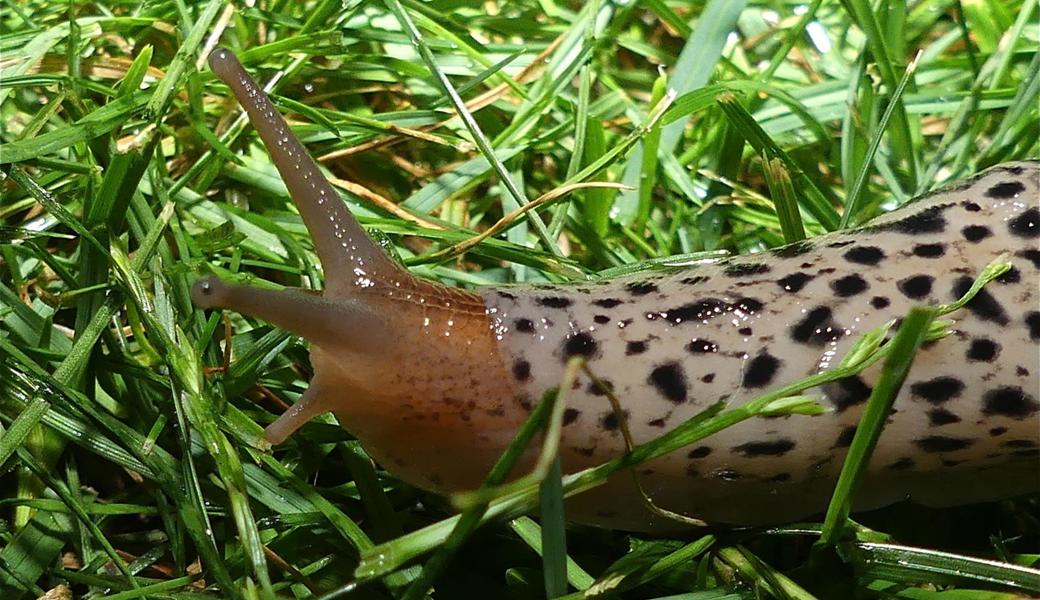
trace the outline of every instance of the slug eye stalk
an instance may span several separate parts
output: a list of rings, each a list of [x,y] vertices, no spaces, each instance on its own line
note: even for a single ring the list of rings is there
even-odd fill
[[[267,95],[248,74],[232,51],[219,47],[210,54],[209,63],[212,70],[231,90],[248,115],[282,177],[311,237],[325,273],[327,295],[342,296],[355,290],[359,281],[378,281],[391,284],[411,277],[390,259],[369,237],[346,207],[339,195],[326,179]]]

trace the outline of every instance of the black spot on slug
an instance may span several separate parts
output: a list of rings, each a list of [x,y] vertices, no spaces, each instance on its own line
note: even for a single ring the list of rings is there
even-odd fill
[[[625,289],[634,296],[643,296],[658,291],[658,286],[651,282],[631,282],[625,285]]]
[[[587,357],[592,357],[598,352],[598,345],[594,338],[588,333],[582,332],[568,337],[564,342],[563,349],[563,360],[565,361],[573,356],[579,355]]]
[[[630,341],[626,343],[626,355],[629,356],[636,355],[640,354],[644,352],[648,349],[648,344],[644,341]]]
[[[727,265],[724,270],[725,274],[731,277],[742,277],[766,273],[771,270],[770,265],[763,263],[738,263]]]
[[[890,231],[910,235],[918,235],[928,233],[940,233],[944,231],[946,226],[946,220],[942,213],[948,207],[944,206],[931,206],[916,213],[895,221],[878,226],[877,230]]]
[[[960,422],[961,418],[946,409],[937,408],[928,411],[929,423],[933,426],[940,426]]]
[[[652,384],[660,394],[673,403],[679,404],[687,400],[687,384],[685,372],[678,362],[670,362],[658,366],[653,369],[647,379],[648,383]]]
[[[680,282],[686,285],[696,285],[706,281],[710,278],[706,276],[692,276],[681,279]]]
[[[715,378],[715,373],[708,373],[701,377],[701,382],[709,384],[713,382]]]
[[[739,331],[737,332],[744,336],[750,336],[754,333],[753,332],[752,328],[748,327],[743,327],[737,330]]]
[[[513,365],[512,371],[515,378],[519,381],[525,381],[530,378],[531,370],[531,366],[528,361],[521,359],[516,361]]]
[[[791,450],[796,446],[795,442],[789,439],[779,439],[777,440],[749,442],[733,447],[732,450],[750,458],[764,456],[782,456]]]
[[[1020,181],[1006,181],[994,185],[985,192],[985,196],[996,199],[1010,199],[1025,191],[1025,187]]]
[[[858,376],[853,375],[845,377],[823,385],[822,389],[828,400],[834,405],[838,412],[842,412],[848,408],[866,402],[873,390]]]
[[[514,326],[517,331],[525,333],[533,333],[535,330],[535,326],[532,320],[524,318],[514,320]]]
[[[1016,236],[1026,238],[1033,238],[1040,237],[1040,210],[1034,207],[1027,210],[1017,217],[1008,222],[1008,229],[1010,233]]]
[[[614,411],[610,411],[601,418],[601,425],[603,429],[610,431],[617,430],[619,427],[618,415]],[[629,412],[627,411],[622,411],[627,423]]]
[[[610,298],[606,298],[604,299],[599,299],[594,301],[593,304],[605,308],[613,308],[625,302],[623,300]]]
[[[795,293],[801,290],[807,283],[813,279],[813,276],[802,272],[796,272],[778,280],[777,283],[781,288],[789,292]]]
[[[589,393],[595,396],[604,396],[614,392],[614,382],[607,380],[600,380],[597,382],[589,382]]]
[[[805,240],[795,242],[769,250],[774,256],[782,258],[789,258],[802,255],[812,251],[814,247],[812,243]]]
[[[913,383],[910,388],[913,395],[921,398],[931,404],[938,405],[945,403],[955,397],[959,396],[965,387],[962,381],[953,377],[945,376],[941,376],[929,380]]]
[[[1008,427],[999,426],[1001,427],[995,427],[990,429],[989,432],[990,436],[995,437],[1000,436],[1004,434],[1008,431]]]
[[[961,203],[967,212],[978,212],[982,210],[981,206],[974,202],[969,201],[965,201]]]
[[[719,348],[715,342],[705,339],[694,339],[685,347],[688,351],[695,354],[710,353],[717,353]]]
[[[1000,345],[993,341],[985,338],[977,338],[972,340],[966,353],[966,357],[970,361],[992,362],[998,354],[1000,349]]]
[[[1016,256],[1024,258],[1030,261],[1035,269],[1040,269],[1040,250],[1036,249],[1027,249],[1016,252]]]
[[[562,422],[563,426],[567,426],[573,423],[577,420],[580,415],[580,411],[576,409],[572,408],[566,408],[562,416]]]
[[[857,426],[846,426],[836,440],[834,446],[836,448],[846,448],[851,446],[854,437],[857,430]]]
[[[647,422],[647,425],[652,427],[659,428],[663,428],[667,425],[667,421],[663,418],[657,418]]]
[[[895,462],[887,466],[888,469],[897,470],[905,470],[913,468],[915,466],[915,462],[909,457],[902,457]]]
[[[654,320],[660,317],[677,324],[687,321],[703,321],[724,314],[729,306],[725,301],[711,298],[690,303],[668,310],[663,313],[647,313],[648,320]]]
[[[941,243],[933,243],[931,244],[917,244],[913,249],[913,254],[916,256],[926,258],[937,258],[943,256],[945,253],[945,245]]]
[[[844,336],[844,329],[833,322],[831,309],[825,306],[819,306],[812,309],[797,323],[790,330],[791,338],[800,343],[816,346],[822,346],[829,342],[835,341]]]
[[[538,304],[547,307],[560,309],[569,307],[573,304],[573,300],[569,298],[560,296],[552,296],[550,297],[542,297],[537,300]]]
[[[1020,387],[1005,386],[986,392],[983,397],[983,413],[991,416],[995,415],[1020,420],[1032,416],[1040,410],[1040,404]]]
[[[511,300],[516,300],[516,296],[510,293],[503,291],[497,291],[496,294],[501,297],[504,298]]]
[[[1003,447],[1014,448],[1037,448],[1037,442],[1033,440],[1025,439],[1014,439],[1006,441],[1001,444]]]
[[[856,246],[845,252],[844,257],[847,261],[858,264],[872,266],[876,265],[885,258],[885,254],[882,249],[874,246]]]
[[[687,456],[691,459],[698,459],[706,457],[712,453],[712,448],[705,446],[698,446],[688,452]]]
[[[1040,341],[1040,312],[1036,311],[1030,311],[1024,316],[1024,321],[1029,331],[1029,336],[1032,341]]]
[[[731,306],[732,309],[747,314],[753,314],[761,311],[764,306],[762,302],[756,299],[746,297],[737,299]]]
[[[1014,284],[1020,282],[1021,278],[1021,273],[1015,266],[1011,266],[1008,270],[996,278],[995,281],[1000,284],[1005,285]]]
[[[598,324],[605,324],[611,321],[610,316],[602,315],[596,315],[593,317],[593,321]]]
[[[897,288],[907,297],[913,299],[918,299],[926,297],[931,293],[934,277],[925,274],[921,274],[905,278],[897,282]]]
[[[1007,325],[1009,320],[1003,308],[992,294],[983,288],[965,305],[971,313],[981,320],[995,322],[1001,325]],[[954,284],[952,296],[956,300],[963,296],[971,287],[974,281],[971,277],[964,276],[957,279]]]
[[[759,388],[768,385],[773,379],[782,364],[780,360],[765,351],[763,351],[748,362],[743,375],[742,386],[749,388]]]
[[[962,235],[968,242],[976,243],[988,237],[992,237],[992,232],[988,227],[981,225],[970,225],[962,228]]]
[[[876,296],[871,299],[870,303],[872,307],[879,310],[885,308],[889,306],[891,302],[887,297],[881,296]]]
[[[914,440],[914,444],[923,451],[929,453],[938,453],[951,452],[968,448],[975,443],[973,439],[934,435],[919,439]]]
[[[830,282],[830,287],[837,297],[849,297],[857,295],[863,292],[869,288],[869,284],[862,277],[857,274],[851,274]]]
[[[600,379],[602,380],[590,382],[587,388],[588,392],[593,395],[603,397],[614,391],[614,385],[612,381],[604,379]]]

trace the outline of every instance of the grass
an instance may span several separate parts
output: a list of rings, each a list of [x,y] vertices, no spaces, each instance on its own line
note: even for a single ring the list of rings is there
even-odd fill
[[[512,452],[458,517],[446,501],[410,487],[383,471],[331,420],[313,423],[272,455],[261,442],[261,428],[303,392],[310,375],[305,345],[288,334],[233,314],[208,316],[190,306],[187,289],[202,271],[320,288],[320,268],[277,174],[224,88],[199,61],[218,42],[234,49],[274,95],[313,154],[329,165],[355,215],[416,273],[453,285],[565,281],[658,268],[669,262],[760,250],[864,221],[938,185],[1006,160],[1040,156],[1040,50],[1036,0],[924,0],[914,3],[736,1],[589,3],[270,2],[236,8],[224,3],[79,4],[6,0],[0,4],[0,422],[0,598],[32,598],[63,585],[88,598],[424,598],[513,597],[737,598],[817,598],[1006,599],[1040,593],[1038,498],[942,510],[900,505],[846,519],[874,429],[861,426],[826,520],[767,529],[723,530],[657,538],[564,525],[558,497],[764,411],[812,411],[807,382],[794,382],[744,407],[720,407],[602,467],[560,478],[549,435],[541,477],[500,489]],[[843,369],[884,359],[889,386],[878,386],[870,405],[876,427],[918,342],[942,326],[926,311],[907,317],[890,344],[869,335]],[[540,427],[558,428],[562,402],[550,397],[519,435],[518,446]],[[538,504],[537,489],[545,489],[539,522],[521,514]],[[615,182],[613,187],[580,187],[591,180]]]

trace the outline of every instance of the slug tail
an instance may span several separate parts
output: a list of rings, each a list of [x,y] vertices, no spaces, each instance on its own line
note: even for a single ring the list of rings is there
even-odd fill
[[[308,388],[298,400],[264,430],[264,437],[271,445],[279,445],[300,428],[312,419],[330,410],[321,400],[321,391],[322,387],[319,378],[315,377]]]
[[[192,288],[192,301],[201,308],[226,308],[262,319],[305,338],[320,348],[344,352],[361,352],[378,356],[388,340],[393,338],[386,322],[371,309],[359,301],[344,298],[333,303],[317,295],[294,289],[272,290],[227,283],[209,275],[197,281]]]
[[[392,261],[368,236],[347,208],[338,194],[321,173],[315,163],[266,94],[246,72],[234,54],[227,49],[219,48],[210,53],[209,64],[212,70],[232,91],[247,113],[252,124],[259,134],[289,191],[311,236],[325,273],[327,289],[335,295],[345,295],[361,281],[382,280],[391,282],[408,277],[407,273]]]

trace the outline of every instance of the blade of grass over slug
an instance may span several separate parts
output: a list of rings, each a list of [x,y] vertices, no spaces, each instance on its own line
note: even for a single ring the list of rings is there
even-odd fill
[[[842,527],[851,510],[851,506],[873,451],[879,439],[895,398],[905,379],[917,351],[924,339],[930,325],[937,314],[936,309],[919,307],[911,310],[904,319],[891,343],[891,351],[884,361],[880,378],[874,387],[855,434],[829,506],[820,540],[820,544],[832,544],[843,532]]]
[[[947,335],[943,330],[935,331],[932,325],[937,317],[944,316],[962,308],[987,284],[1009,270],[1012,266],[1005,257],[998,257],[984,268],[966,293],[954,302],[933,307],[914,307],[904,318],[892,341],[888,345],[890,350],[883,363],[880,377],[874,387],[855,433],[828,508],[818,546],[831,545],[841,538],[857,491],[897,395],[913,362],[917,350],[924,341]],[[862,347],[854,346],[847,356],[852,357]],[[868,335],[867,341],[878,342],[876,335],[872,341]]]
[[[867,332],[855,341],[846,355],[835,367],[778,388],[755,398],[740,407],[727,408],[724,403],[717,403],[653,440],[638,446],[632,451],[597,466],[564,476],[563,487],[565,497],[603,484],[610,475],[665,455],[692,444],[722,430],[752,418],[788,414],[818,414],[818,405],[812,401],[787,402],[789,398],[821,385],[855,375],[887,358],[894,349],[891,343],[882,343],[890,324],[885,324],[873,331]],[[401,537],[388,544],[377,545],[362,556],[366,577],[373,578],[392,572],[407,562],[440,545],[459,521],[459,517],[452,517]],[[487,512],[473,527],[489,519],[516,516],[535,508],[540,478],[527,482],[518,481],[458,497],[456,502],[466,509],[481,502],[487,502]],[[1002,256],[985,267],[967,292],[955,302],[924,310],[937,316],[944,316],[962,308],[986,285],[1009,269],[1010,264]],[[949,333],[944,330],[930,332],[928,339],[937,341]]]
[[[861,168],[849,193],[841,220],[840,226],[843,230],[854,224],[860,209],[860,203],[863,191],[877,152],[880,146],[881,140],[891,118],[902,97],[904,91],[917,67],[920,54],[911,61],[888,103],[865,154],[862,159]]]

